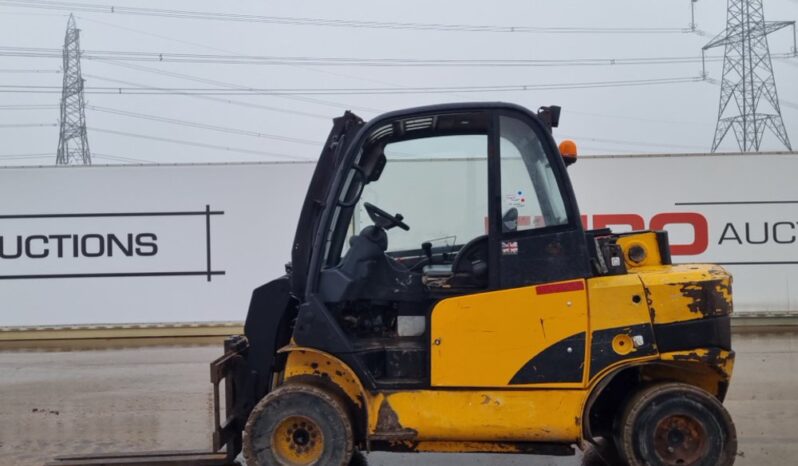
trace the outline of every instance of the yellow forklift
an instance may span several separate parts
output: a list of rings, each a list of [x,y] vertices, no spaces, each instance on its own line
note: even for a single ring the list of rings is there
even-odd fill
[[[558,148],[550,132],[559,122],[559,107],[542,107],[536,112],[503,102],[430,106],[388,113],[367,123],[349,112],[336,120],[319,159],[300,216],[286,274],[254,290],[243,334],[225,342],[225,355],[210,365],[216,403],[215,454],[202,457],[161,456],[159,464],[230,464],[242,452],[249,466],[346,466],[355,451],[450,452],[567,455],[594,445],[609,464],[650,465],[732,465],[736,456],[736,429],[723,404],[735,360],[730,338],[731,276],[719,266],[699,264],[672,265],[666,232],[646,231],[618,234],[606,229],[585,231],[565,166],[577,161],[575,147],[568,141]],[[128,455],[111,464],[148,464],[145,457]],[[93,464],[85,457],[60,460],[53,464]],[[596,189],[624,180],[595,179]]]

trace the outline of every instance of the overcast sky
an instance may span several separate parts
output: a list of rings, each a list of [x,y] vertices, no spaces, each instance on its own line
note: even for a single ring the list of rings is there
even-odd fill
[[[533,108],[554,103],[563,107],[561,127],[554,135],[576,139],[583,154],[709,151],[713,136],[720,88],[709,82],[683,82],[648,86],[565,89],[367,95],[218,96],[86,94],[90,145],[95,164],[118,163],[119,157],[161,163],[256,161],[316,158],[333,118],[349,108],[367,119],[385,111],[412,106],[455,101],[505,100]],[[637,34],[449,31],[304,25],[75,12],[84,52],[99,51],[302,57],[434,60],[550,60],[700,57],[701,47],[725,27],[726,0],[700,0],[695,7],[699,33],[674,32]],[[82,66],[87,88],[108,87],[309,89],[420,88],[588,83],[700,77],[701,62],[610,66],[460,67],[406,66],[400,67],[140,62],[83,59]],[[687,29],[690,23],[690,0],[561,0],[535,1],[407,0],[400,2],[306,0],[293,2],[182,0],[106,0],[74,0],[87,4],[317,19],[513,27]],[[58,138],[58,93],[0,93],[0,165],[54,165]],[[0,1],[0,47],[62,48],[68,11],[14,7]],[[0,85],[61,86],[60,59],[0,56]],[[794,145],[798,145],[798,58],[773,60],[784,120]],[[766,0],[765,11],[768,20],[798,20],[798,0]],[[772,54],[791,52],[792,30],[786,29],[769,36]],[[774,136],[766,135],[763,150],[782,150]],[[721,61],[708,63],[709,77],[720,79]],[[721,149],[736,150],[733,138],[727,138]],[[17,105],[39,105],[44,107],[24,110],[8,108]],[[132,117],[130,113],[166,119],[172,122]],[[191,141],[199,146],[176,143],[167,140]],[[207,125],[236,131],[212,131]],[[714,49],[711,56],[722,55],[723,49]]]

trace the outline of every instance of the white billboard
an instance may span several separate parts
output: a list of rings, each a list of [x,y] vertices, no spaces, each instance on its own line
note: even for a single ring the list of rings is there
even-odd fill
[[[0,195],[4,201],[0,215],[0,326],[76,324],[243,321],[252,289],[284,272],[298,215],[314,165],[309,163],[204,164],[200,165],[15,168],[0,168]],[[733,271],[736,311],[796,311],[798,299],[798,192],[791,175],[798,171],[798,154],[743,155],[709,155],[585,157],[569,169],[585,223],[589,228],[609,226],[618,231],[642,228],[669,230],[675,262],[718,262]],[[440,179],[428,163],[413,179],[413,183],[438,183]],[[456,173],[457,160],[450,160],[445,173]]]
[[[0,298],[0,326],[111,323],[191,322],[200,321],[243,321],[252,289],[285,271],[298,215],[314,165],[289,163],[258,164],[17,168],[0,168],[0,194],[5,201],[0,213]]]

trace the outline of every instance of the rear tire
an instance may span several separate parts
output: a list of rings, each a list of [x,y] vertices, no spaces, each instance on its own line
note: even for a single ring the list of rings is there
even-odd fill
[[[353,448],[353,436],[351,422],[342,403],[326,392],[316,387],[298,384],[292,384],[278,388],[262,399],[255,407],[250,415],[244,430],[243,443],[243,452],[248,466],[347,466],[352,458]]]
[[[736,430],[729,414],[720,402],[708,392],[690,385],[678,383],[664,383],[645,388],[630,399],[622,414],[616,436],[616,445],[623,460],[631,466],[731,466],[735,460],[737,445]]]

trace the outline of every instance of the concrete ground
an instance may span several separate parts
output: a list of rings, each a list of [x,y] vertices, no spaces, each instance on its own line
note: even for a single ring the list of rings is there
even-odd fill
[[[176,346],[154,340],[147,345],[105,344],[101,346],[38,346],[34,348],[0,346],[0,466],[37,466],[56,455],[118,451],[135,451],[209,449],[212,420],[211,388],[208,379],[208,363],[220,354],[219,341],[204,341]],[[794,464],[798,452],[798,332],[736,334],[734,344],[738,356],[734,377],[726,404],[736,422],[739,438],[738,464],[760,466]],[[376,453],[368,456],[370,466],[393,466],[407,464],[446,466],[576,465],[581,463],[581,456],[564,458],[483,455],[405,455]]]

